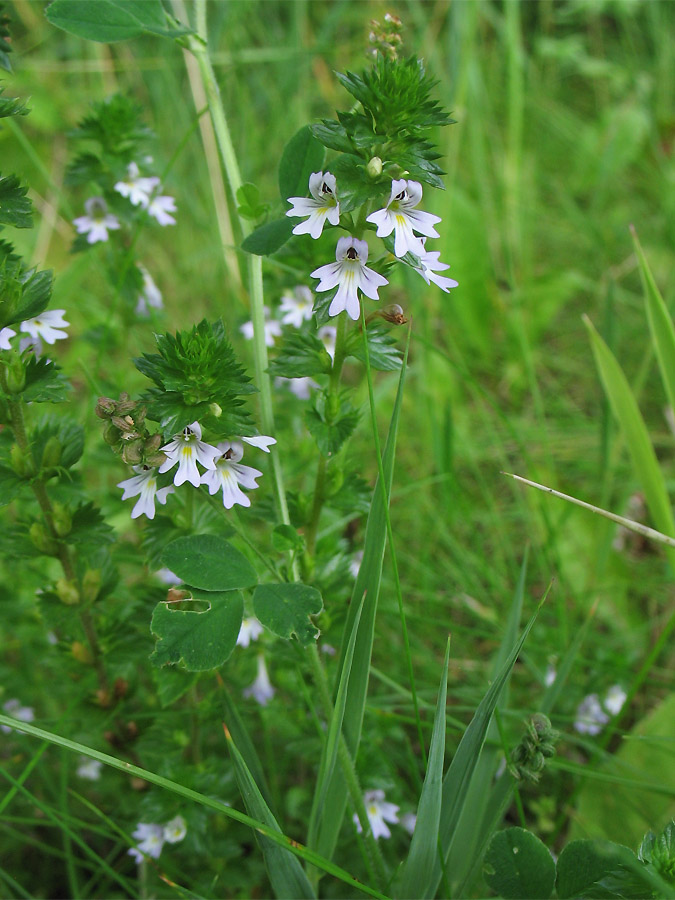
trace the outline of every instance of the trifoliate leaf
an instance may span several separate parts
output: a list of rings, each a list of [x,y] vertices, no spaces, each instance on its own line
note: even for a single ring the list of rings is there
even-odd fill
[[[342,398],[336,415],[328,417],[327,406],[325,395],[321,394],[316,397],[314,405],[305,412],[305,422],[308,429],[314,438],[322,455],[330,456],[338,452],[345,440],[350,436],[357,424],[360,416],[359,412],[351,406],[348,401]]]
[[[259,621],[278,636],[288,639],[295,635],[303,647],[311,644],[319,635],[319,631],[310,620],[310,616],[319,614],[323,608],[322,596],[317,589],[300,583],[261,584],[254,590],[253,601],[255,614]]]
[[[269,371],[272,375],[290,378],[309,376],[330,373],[332,366],[332,361],[322,342],[315,336],[309,333],[297,331],[284,338],[278,354],[269,366]]]
[[[23,399],[27,402],[49,402],[58,403],[66,400],[71,389],[70,384],[58,365],[44,357],[31,357],[26,367],[26,385],[23,393]]]
[[[32,228],[32,202],[26,197],[27,188],[21,186],[18,178],[14,175],[6,176],[0,176],[0,225],[9,225],[19,228]]]
[[[256,185],[247,182],[240,187],[236,193],[236,198],[240,217],[253,221],[260,219],[267,214],[270,208],[269,204],[262,203],[260,199],[260,192]]]
[[[402,359],[401,354],[396,346],[396,342],[384,327],[377,325],[368,325],[368,347],[370,364],[372,368],[383,371],[395,371],[401,369]],[[365,364],[365,353],[363,345],[363,337],[360,330],[354,329],[349,335],[346,355],[357,359]]]
[[[261,256],[268,256],[274,253],[290,239],[295,224],[290,218],[286,217],[265,224],[257,228],[243,241],[241,246],[244,251]]]
[[[257,583],[257,576],[255,570],[245,556],[228,542],[218,536],[203,534],[178,538],[167,545],[161,555],[162,564],[170,570],[192,588],[197,588],[203,591],[226,591],[248,588]]]
[[[176,604],[161,602],[156,606],[152,616],[151,629],[158,639],[151,660],[158,667],[182,662],[189,672],[205,671],[217,668],[227,660],[235,647],[243,616],[243,597],[239,591],[216,592],[192,591],[193,599],[206,601],[209,607],[203,612],[175,608]]]
[[[151,34],[172,38],[191,33],[189,29],[181,25],[167,15],[162,6],[160,0],[55,0],[46,10],[46,17],[51,23],[67,32],[92,41],[108,43],[130,39],[145,34]]]
[[[279,166],[278,178],[280,195],[284,203],[291,197],[305,197],[309,191],[309,178],[312,173],[322,171],[325,157],[325,150],[320,141],[313,135],[310,126],[303,126],[290,140],[283,149]]]
[[[546,846],[533,834],[525,829],[513,827],[496,833],[492,838],[486,852],[483,867],[483,876],[489,887],[498,895],[508,900],[548,898],[552,894],[556,876],[556,865]]]

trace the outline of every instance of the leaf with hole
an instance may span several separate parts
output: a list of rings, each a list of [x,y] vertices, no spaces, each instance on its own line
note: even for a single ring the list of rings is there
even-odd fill
[[[261,584],[255,589],[253,597],[254,611],[260,622],[280,637],[289,639],[295,634],[302,645],[307,646],[318,637],[319,631],[310,620],[309,616],[318,614],[324,608],[320,592],[315,588],[299,583]]]

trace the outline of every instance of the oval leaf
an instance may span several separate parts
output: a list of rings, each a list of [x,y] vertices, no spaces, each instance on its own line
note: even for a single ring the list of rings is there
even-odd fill
[[[598,889],[596,884],[624,867],[630,870],[636,861],[635,855],[626,847],[608,841],[576,840],[568,844],[561,853],[558,861],[556,890],[559,898],[563,899],[568,898],[606,896],[605,892]]]
[[[556,880],[556,868],[554,860],[545,845],[533,834],[525,829],[515,827],[496,833],[490,843],[485,856],[483,872],[484,878],[489,887],[506,900],[522,898],[526,900],[547,900],[551,894]]]
[[[178,538],[167,545],[161,553],[161,562],[191,587],[207,591],[228,591],[252,587],[257,581],[256,572],[245,556],[224,539],[214,535],[194,535]]]
[[[208,593],[201,596],[196,595],[194,599],[207,600],[210,608],[203,612],[188,611],[172,608],[175,604],[164,602],[158,603],[152,615],[151,629],[158,639],[155,650],[149,659],[158,667],[183,662],[188,671],[195,672],[211,670],[219,667],[227,660],[235,647],[243,616],[243,597],[237,590],[220,593]]]
[[[148,33],[169,37],[174,37],[190,32],[184,27],[174,25],[167,17],[160,0],[55,0],[46,10],[46,17],[54,25],[76,36],[99,42],[113,42],[130,39]]]
[[[304,126],[292,137],[283,150],[280,162],[278,175],[280,195],[283,201],[287,201],[291,197],[303,197],[308,194],[309,186],[309,178],[311,174],[322,170],[325,156],[325,150],[322,144],[313,136],[310,126]]]
[[[267,223],[255,229],[242,243],[242,249],[255,255],[266,256],[275,252],[289,240],[294,224],[288,217]]]
[[[260,585],[254,590],[253,600],[255,613],[260,622],[278,636],[289,639],[295,634],[302,645],[307,646],[318,637],[319,631],[310,620],[308,616],[319,614],[323,608],[321,594],[317,589],[303,584],[294,583]]]

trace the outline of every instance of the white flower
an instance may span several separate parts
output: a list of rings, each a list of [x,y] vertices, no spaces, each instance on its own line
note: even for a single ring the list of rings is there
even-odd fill
[[[33,709],[29,707],[22,707],[20,701],[14,698],[7,701],[2,708],[6,715],[23,722],[33,722],[35,717]],[[4,733],[8,734],[14,729],[5,725],[0,725],[0,730]]]
[[[142,863],[145,855],[155,859],[159,858],[165,841],[163,827],[157,824],[139,823],[132,835],[137,841],[137,847],[128,849],[128,854],[131,855],[138,864]]]
[[[609,721],[609,717],[603,710],[597,694],[593,694],[586,696],[577,709],[574,727],[579,733],[592,735],[596,735],[601,732],[605,724]]]
[[[605,710],[614,716],[620,712],[627,698],[627,694],[620,685],[616,684],[609,688],[603,703]]]
[[[439,259],[440,255],[440,251],[427,251],[425,247],[426,238],[420,238],[419,241],[422,247],[422,252],[419,256],[420,263],[414,267],[421,275],[428,285],[432,282],[441,288],[444,292],[448,293],[451,288],[457,287],[459,283],[455,280],[435,273],[451,268],[448,264],[441,263]]]
[[[263,655],[259,654],[257,662],[257,676],[253,683],[243,691],[243,697],[253,697],[259,704],[264,706],[270,701],[276,692],[270,682]]]
[[[269,453],[270,451],[269,447],[277,443],[276,439],[268,436],[256,435],[257,436],[245,437],[241,437],[242,441],[263,451]]]
[[[117,182],[114,186],[114,190],[130,200],[131,203],[135,206],[147,207],[150,201],[150,196],[160,182],[159,178],[155,176],[149,177],[140,176],[138,167],[135,162],[131,162],[127,168],[128,175],[127,179]]]
[[[555,668],[551,663],[547,667],[544,678],[544,683],[546,687],[551,686],[554,682],[557,676],[557,672]]]
[[[284,314],[281,319],[283,325],[292,325],[297,328],[301,327],[303,322],[311,320],[313,312],[314,297],[310,289],[302,284],[294,288],[291,294],[284,294],[281,298],[281,305],[280,310]]]
[[[433,226],[441,221],[440,217],[414,209],[422,199],[422,187],[420,183],[410,180],[393,180],[390,199],[386,207],[369,215],[366,220],[377,225],[377,237],[385,237],[395,230],[395,256],[402,257],[409,251],[418,256],[422,255],[424,251],[419,238],[414,235],[413,230],[429,237],[440,237]]]
[[[398,823],[398,806],[384,801],[384,790],[371,790],[364,793],[364,802],[369,822],[375,839],[380,837],[389,838],[391,833],[385,822]],[[362,829],[357,813],[352,817],[357,827],[357,831],[361,833]]]
[[[365,266],[368,258],[368,244],[353,237],[344,237],[339,239],[336,250],[336,262],[321,267],[311,272],[311,277],[319,278],[320,282],[316,289],[318,293],[339,287],[331,303],[328,315],[335,316],[345,309],[353,320],[359,319],[360,310],[358,294],[359,289],[369,298],[378,300],[378,288],[388,283],[387,279]]]
[[[176,206],[175,199],[171,196],[155,196],[149,202],[147,206],[148,213],[155,218],[161,226],[171,225],[176,223],[175,218],[169,213],[176,212]]]
[[[349,570],[352,577],[356,579],[358,575],[363,558],[363,550],[358,550],[354,555],[352,559],[349,564]]]
[[[162,310],[163,306],[162,294],[150,274],[144,266],[140,265],[138,267],[141,273],[143,282],[143,286],[138,298],[136,309],[136,314],[140,316],[147,316],[149,307]]]
[[[155,572],[155,576],[164,584],[170,586],[174,586],[182,583],[182,580],[170,570],[166,566]]]
[[[309,398],[312,389],[318,389],[319,385],[312,379],[308,376],[289,378],[278,376],[275,380],[276,386],[287,386],[290,391],[297,397],[304,400]]]
[[[179,467],[174,478],[174,485],[179,486],[187,480],[196,487],[200,486],[201,480],[197,462],[209,470],[215,470],[215,459],[221,455],[221,451],[211,445],[201,441],[201,427],[197,422],[193,422],[180,433],[174,436],[174,440],[160,449],[168,456],[159,468],[159,472],[163,473],[169,470],[178,463]]]
[[[186,823],[183,817],[178,815],[164,825],[163,830],[163,836],[165,841],[171,844],[177,843],[181,841],[185,838],[187,831]]]
[[[215,458],[215,468],[204,472],[201,476],[201,483],[208,485],[210,495],[216,494],[222,487],[223,495],[223,504],[226,509],[231,509],[236,503],[248,508],[252,503],[239,486],[239,484],[249,489],[254,489],[258,487],[255,479],[262,476],[262,472],[254,468],[239,463],[243,455],[243,446],[239,441],[233,442],[220,442],[217,447],[219,458]]]
[[[256,641],[263,632],[263,627],[256,617],[248,617],[243,619],[238,637],[236,643],[239,646],[247,648],[251,641]]]
[[[100,778],[101,770],[103,765],[101,761],[89,758],[90,757],[81,756],[76,772],[77,776],[83,779],[93,781],[98,781]]]
[[[265,319],[264,326],[265,344],[269,347],[274,346],[275,338],[281,335],[281,324],[277,321],[269,318],[270,314],[269,308],[265,306],[264,309]],[[249,321],[240,326],[240,331],[248,341],[253,339],[254,333],[253,321]]]
[[[336,346],[337,330],[334,326],[326,325],[318,329],[317,336],[322,342],[331,359],[334,359]]]
[[[400,823],[402,827],[412,835],[415,829],[416,824],[417,816],[414,812],[409,812],[402,815],[400,819]]]
[[[328,656],[333,657],[337,654],[336,648],[329,644],[325,643],[321,645],[321,652]]]
[[[293,234],[302,234],[309,233],[313,239],[320,238],[326,219],[333,225],[337,225],[339,221],[339,205],[336,188],[336,178],[329,172],[319,172],[310,174],[309,183],[309,190],[313,199],[293,197],[287,199],[294,207],[286,212],[286,216],[293,217],[310,217],[305,221],[293,227]]]
[[[16,335],[16,332],[12,329],[8,327],[5,327],[0,330],[0,349],[5,350],[11,349],[10,339]]]
[[[53,344],[57,339],[64,339],[68,337],[67,332],[58,329],[70,325],[63,317],[66,310],[63,309],[53,310],[45,311],[38,316],[25,321],[21,323],[20,330],[27,333],[31,336],[33,342],[40,338],[49,344]]]
[[[119,229],[121,225],[114,215],[107,212],[107,205],[103,197],[91,197],[85,203],[85,208],[87,215],[75,219],[73,223],[78,233],[88,235],[87,240],[89,244],[108,240],[108,231]]]
[[[123,488],[122,501],[139,495],[140,497],[131,513],[131,519],[144,515],[151,519],[155,518],[155,500],[164,505],[167,501],[168,495],[174,492],[174,487],[170,485],[159,489],[157,487],[157,469],[143,466],[133,466],[133,471],[137,473],[134,477],[118,483],[117,487]]]

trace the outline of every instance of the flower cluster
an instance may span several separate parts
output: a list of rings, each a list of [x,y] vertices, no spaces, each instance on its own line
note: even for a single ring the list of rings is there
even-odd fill
[[[394,233],[393,251],[398,260],[410,254],[413,259],[409,264],[423,277],[427,284],[434,283],[446,292],[459,283],[438,273],[450,267],[439,260],[440,252],[426,250],[426,239],[440,237],[434,226],[441,221],[439,217],[418,209],[423,195],[422,185],[415,180],[393,179],[389,198],[385,206],[367,216],[365,221],[376,226],[376,237],[387,238]],[[320,293],[337,289],[327,313],[333,317],[344,311],[355,321],[360,315],[359,291],[370,299],[379,300],[378,289],[389,283],[388,279],[367,266],[369,249],[366,241],[353,235],[337,240],[336,261],[315,269],[310,276],[320,280],[315,290]],[[309,184],[311,199],[292,197],[287,200],[293,206],[285,215],[293,217],[307,217],[305,221],[294,227],[293,234],[309,234],[316,239],[320,237],[326,222],[337,226],[340,221],[340,204],[335,176],[329,172],[317,172],[310,175]],[[293,318],[283,319],[299,326],[298,314],[294,313]]]
[[[575,730],[580,734],[595,735],[599,734],[612,716],[616,716],[622,709],[627,697],[626,693],[621,686],[617,684],[609,688],[602,703],[597,694],[591,694],[585,697],[577,709],[574,725]]]
[[[165,843],[174,844],[181,842],[187,834],[186,822],[182,816],[178,815],[164,825],[145,823],[139,823],[132,835],[136,839],[137,845],[128,850],[128,854],[134,858],[135,862],[139,864],[143,862],[145,857],[159,858]]]
[[[64,316],[66,311],[62,309],[45,311],[35,317],[20,322],[20,331],[29,335],[19,340],[19,349],[23,351],[31,346],[37,356],[42,352],[42,342],[52,345],[58,340],[68,338],[67,333],[61,329],[71,324],[65,320]],[[5,327],[0,330],[0,350],[8,350],[12,348],[11,340],[18,333],[10,327]]]

